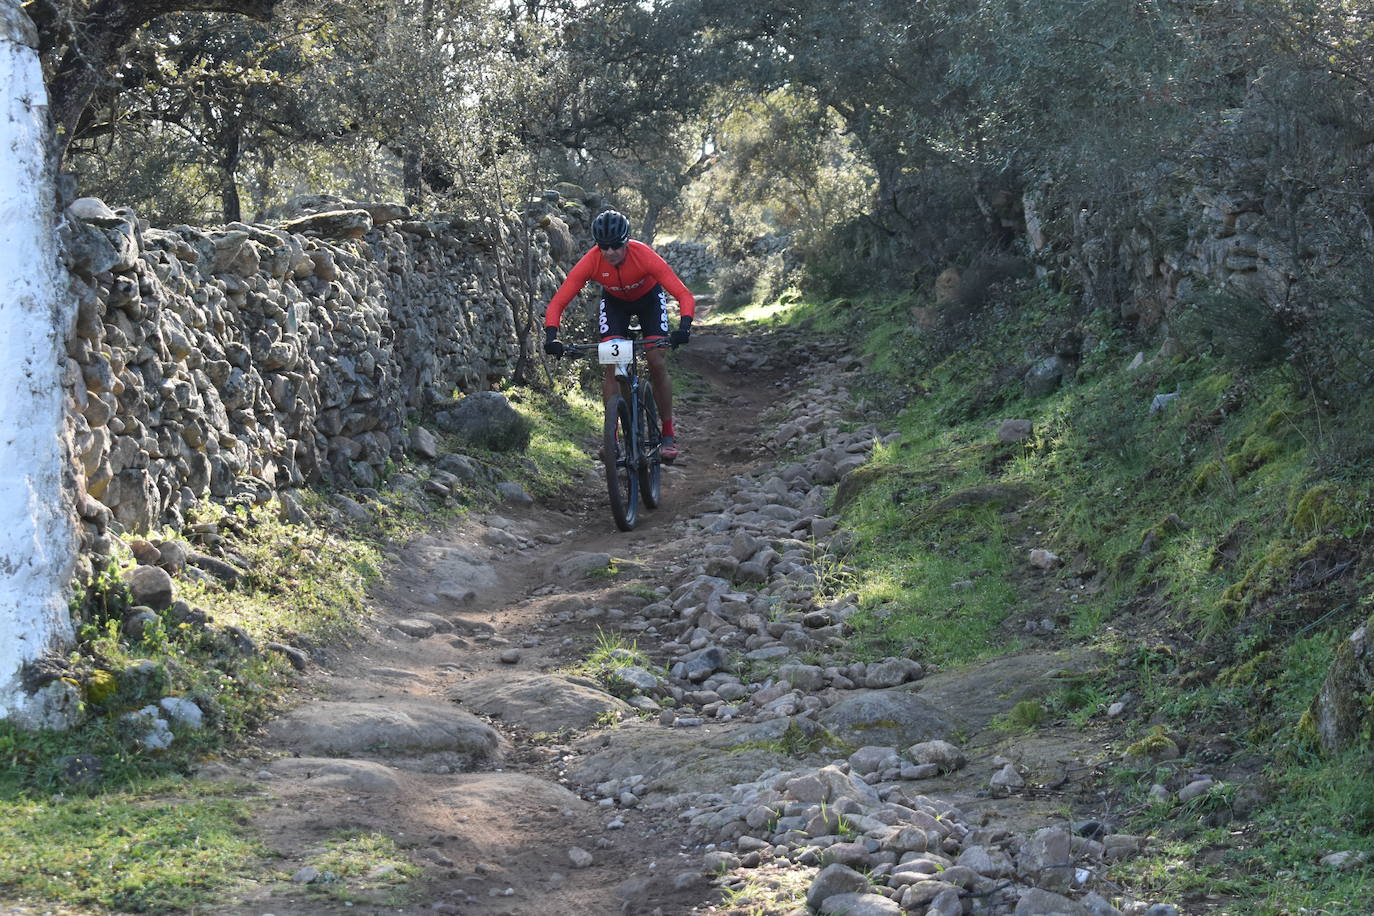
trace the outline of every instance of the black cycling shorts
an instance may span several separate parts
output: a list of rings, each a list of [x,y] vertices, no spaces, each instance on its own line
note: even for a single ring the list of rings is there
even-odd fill
[[[647,293],[636,300],[623,300],[603,293],[598,309],[598,324],[602,340],[631,337],[630,329],[631,317],[638,317],[641,336],[646,339],[662,338],[669,335],[669,322],[666,292],[661,284],[657,284]]]

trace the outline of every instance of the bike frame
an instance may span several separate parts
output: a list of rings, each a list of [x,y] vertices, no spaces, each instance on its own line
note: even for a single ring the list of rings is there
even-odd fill
[[[638,438],[640,407],[640,361],[649,349],[663,349],[669,347],[665,340],[648,341],[640,339],[624,338],[624,342],[632,346],[632,357],[625,362],[615,364],[615,375],[620,384],[621,395],[629,406],[631,423],[629,434],[632,438],[627,450],[632,457],[628,458],[626,466],[637,471],[641,462]],[[597,353],[599,343],[570,343],[565,345],[565,354],[575,357]]]
[[[642,445],[639,441],[641,405],[640,393],[641,389],[640,368],[639,363],[648,349],[663,345],[659,343],[633,340],[633,358],[627,362],[616,366],[615,372],[621,388],[621,395],[627,402],[630,412],[630,440],[626,449],[628,456],[627,465],[631,471],[638,472],[644,459]]]
[[[639,363],[647,350],[668,347],[667,341],[659,339],[649,341],[625,338],[602,343],[620,343],[630,348],[629,358],[601,365],[613,365],[620,391],[619,399],[625,403],[628,423],[623,432],[623,443],[614,456],[607,455],[606,460],[615,462],[608,470],[608,483],[612,489],[612,507],[618,526],[625,530],[633,528],[637,519],[636,504],[642,496],[647,508],[656,508],[660,501],[658,478],[660,460],[658,454],[661,443],[648,452],[640,436],[644,394]],[[598,352],[601,344],[572,343],[565,345],[565,354],[577,356]],[[623,504],[618,502],[616,473],[622,469],[626,475],[627,490]],[[611,421],[608,404],[608,423]]]

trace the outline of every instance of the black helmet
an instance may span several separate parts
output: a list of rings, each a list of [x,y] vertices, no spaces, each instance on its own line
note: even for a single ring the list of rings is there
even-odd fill
[[[606,210],[594,218],[592,225],[592,237],[599,247],[605,248],[616,247],[626,242],[630,234],[630,223],[627,217],[615,210]]]

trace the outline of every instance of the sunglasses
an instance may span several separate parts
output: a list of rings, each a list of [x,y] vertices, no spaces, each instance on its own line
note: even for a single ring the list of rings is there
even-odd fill
[[[626,243],[624,240],[620,242],[612,243],[598,242],[597,244],[600,249],[606,251],[615,250],[624,247]]]

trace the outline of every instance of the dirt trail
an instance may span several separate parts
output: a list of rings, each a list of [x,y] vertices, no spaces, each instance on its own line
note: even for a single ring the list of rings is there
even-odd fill
[[[286,880],[258,887],[218,911],[227,914],[349,913],[582,914],[690,912],[715,896],[705,879],[675,884],[673,878],[699,864],[699,853],[689,858],[664,814],[595,806],[573,795],[557,781],[566,743],[494,721],[503,743],[497,756],[474,764],[449,754],[399,754],[378,746],[330,758],[361,761],[356,767],[293,752],[290,737],[275,739],[285,756],[243,762],[222,774],[257,779],[269,799],[254,824],[280,858],[274,869],[289,876],[313,858],[339,831],[369,831],[391,836],[424,870],[420,895],[404,903],[343,903]],[[635,532],[619,533],[610,520],[600,475],[590,471],[567,511],[501,508],[511,533],[538,546],[504,552],[490,546],[483,516],[399,550],[385,583],[373,596],[379,636],[356,650],[336,655],[310,677],[310,688],[322,703],[366,703],[406,713],[429,701],[451,702],[450,692],[487,674],[505,678],[565,668],[583,657],[599,626],[595,621],[557,619],[558,601],[571,592],[592,601],[623,588],[626,574],[568,585],[560,579],[559,564],[579,554],[605,552],[652,588],[656,571],[671,562],[675,524],[696,513],[695,502],[731,476],[749,469],[758,417],[778,396],[776,375],[720,372],[715,362],[728,337],[706,328],[678,356],[706,386],[676,404],[684,455],[665,475],[665,505],[644,513]],[[450,589],[438,595],[422,555],[438,551],[495,573],[495,580],[463,597]],[[436,611],[451,621],[454,631],[416,639],[387,626]],[[594,864],[578,869],[568,858],[572,846],[590,852]],[[520,651],[517,664],[500,660],[513,647]]]
[[[770,371],[723,371],[730,332],[707,327],[679,357],[698,381],[675,404],[684,450],[678,464],[665,470],[665,504],[624,534],[611,523],[599,467],[592,466],[563,507],[502,508],[397,548],[384,584],[372,595],[378,635],[356,650],[336,655],[309,676],[315,699],[271,724],[262,758],[208,767],[210,774],[255,781],[265,798],[253,825],[279,858],[265,867],[280,877],[252,887],[214,911],[221,916],[358,913],[455,913],[497,916],[715,913],[721,892],[703,874],[703,851],[689,841],[672,793],[719,793],[770,772],[828,763],[824,750],[778,752],[779,729],[788,718],[707,719],[688,729],[635,719],[627,705],[569,671],[593,649],[602,630],[622,630],[660,664],[658,634],[637,610],[696,575],[712,535],[685,522],[722,510],[718,492],[739,475],[776,463],[764,444],[773,430],[760,419],[792,394],[801,378]],[[1074,653],[1046,650],[998,659],[889,690],[828,690],[833,712],[849,697],[930,710],[949,729],[965,734],[970,768],[923,781],[912,790],[951,799],[990,840],[1064,821],[1066,806],[1089,795],[1088,735],[1046,729],[1013,748],[989,723],[1017,702],[1056,688],[1049,671],[1095,663]],[[334,884],[311,872],[331,840],[346,831],[386,835],[421,872],[406,883],[406,894],[388,897],[384,865],[360,893],[356,875]],[[1041,778],[1013,798],[990,798],[987,778],[1006,763],[1004,752]],[[921,738],[881,738],[872,732],[854,744],[909,744]],[[626,799],[624,779],[649,779]],[[888,727],[886,712],[860,728]]]

